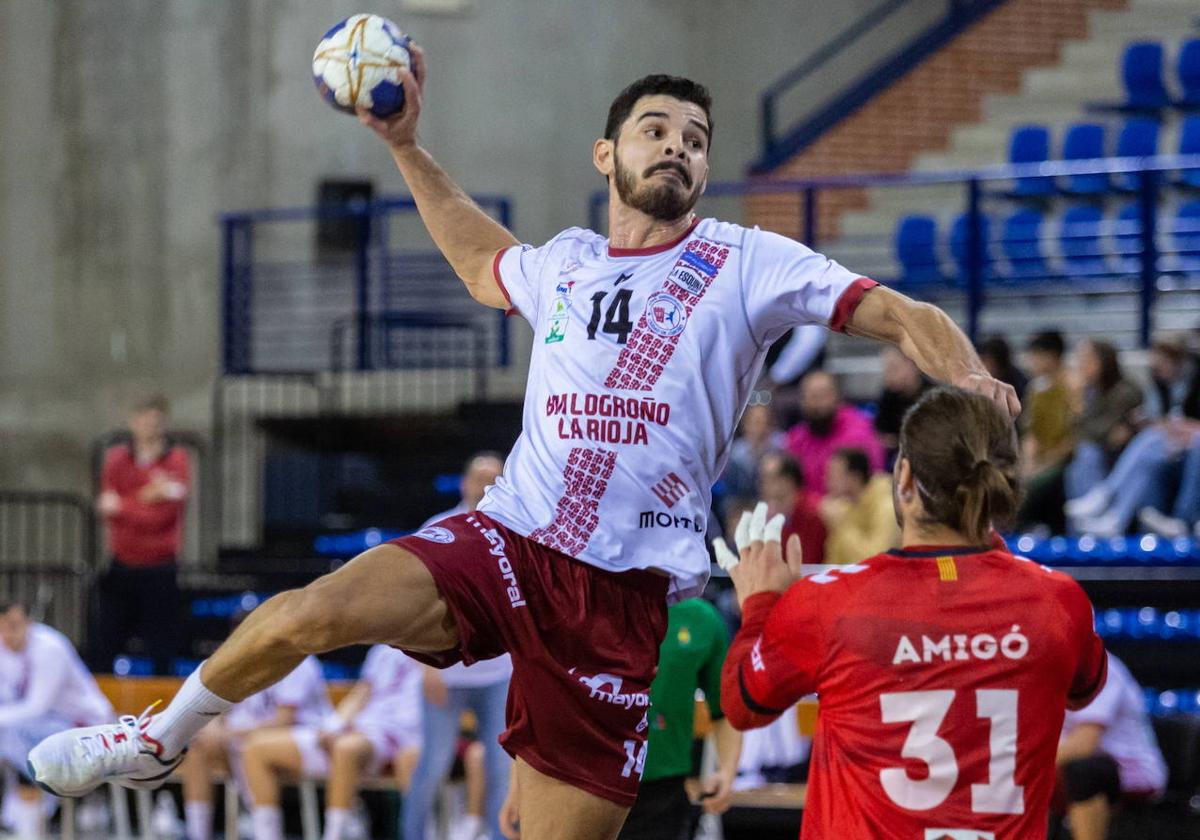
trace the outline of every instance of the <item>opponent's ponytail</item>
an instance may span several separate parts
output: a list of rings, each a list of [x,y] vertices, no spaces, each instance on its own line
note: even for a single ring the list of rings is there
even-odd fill
[[[992,528],[1006,526],[1016,513],[1020,499],[1018,473],[1018,449],[1013,424],[994,403],[982,396],[954,388],[942,387],[927,392],[906,414],[900,433],[900,451],[909,460],[924,507],[926,522],[950,527],[978,546],[986,544]]]

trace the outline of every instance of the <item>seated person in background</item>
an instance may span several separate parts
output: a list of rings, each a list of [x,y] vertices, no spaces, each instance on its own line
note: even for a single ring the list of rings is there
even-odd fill
[[[422,667],[399,650],[385,645],[376,645],[369,649],[358,683],[322,725],[260,732],[248,738],[244,752],[244,766],[253,803],[254,840],[283,840],[280,788],[281,776],[326,778],[326,818],[323,840],[342,840],[350,819],[351,809],[362,775],[378,775],[389,763],[393,766],[400,791],[407,791],[420,749]]]
[[[228,772],[235,778],[242,793],[248,796],[242,757],[245,741],[252,733],[295,726],[318,727],[333,712],[320,664],[315,657],[310,656],[279,683],[242,701],[202,730],[189,746],[189,752],[179,770],[182,776],[187,840],[211,840],[213,835],[212,818],[212,780],[214,772]]]
[[[893,346],[886,346],[881,350],[882,374],[882,389],[873,426],[885,445],[887,457],[885,468],[889,469],[897,452],[901,422],[905,413],[931,385],[914,363]]]
[[[42,837],[43,808],[42,793],[26,776],[26,755],[41,739],[65,726],[75,726],[86,721],[90,725],[113,718],[114,710],[68,638],[53,628],[30,619],[23,603],[10,601],[0,604],[0,684],[5,687],[5,702],[0,703],[0,758],[17,776],[17,796],[13,804],[12,827],[15,837],[28,840]]]
[[[1156,512],[1167,510],[1172,471],[1182,469],[1183,476],[1170,517],[1189,523],[1200,514],[1200,440],[1200,364],[1180,340],[1160,339],[1152,343],[1150,357],[1152,385],[1147,394],[1145,413],[1153,422],[1138,433],[1121,454],[1109,475],[1082,496],[1067,503],[1066,512],[1076,530],[1102,537],[1116,536],[1125,533],[1135,514],[1147,507]],[[1162,525],[1152,514],[1143,516],[1149,524]]]
[[[1074,427],[1076,443],[1074,454],[1065,471],[1065,488],[1068,499],[1080,498],[1104,479],[1110,465],[1136,432],[1137,412],[1143,401],[1141,389],[1123,375],[1116,349],[1111,343],[1086,339],[1080,343],[1077,352],[1078,367]]]
[[[860,409],[843,401],[836,381],[832,375],[824,371],[812,371],[801,382],[801,409],[803,421],[788,431],[787,438],[787,450],[796,458],[809,482],[809,489],[819,496],[825,493],[824,483],[828,461],[838,449],[852,447],[862,449],[868,456],[873,471],[881,471],[884,466],[884,445],[873,428],[871,418]]]
[[[985,338],[977,345],[977,351],[981,360],[991,376],[1012,386],[1018,395],[1024,395],[1028,386],[1028,379],[1022,370],[1013,363],[1011,349],[1006,339],[997,335]]]
[[[1024,397],[1021,473],[1026,495],[1017,515],[1016,526],[1022,530],[1041,524],[1058,533],[1065,529],[1063,514],[1063,474],[1067,460],[1074,449],[1073,427],[1072,392],[1063,363],[1065,344],[1059,331],[1045,331],[1034,335],[1028,344],[1026,356],[1032,376]]]
[[[800,733],[796,706],[792,705],[775,720],[766,726],[742,732],[743,744],[734,787],[736,791],[759,788],[769,784],[798,784],[806,781],[812,740]]]
[[[827,531],[819,512],[817,504],[805,487],[805,473],[796,459],[783,452],[767,453],[760,463],[759,476],[759,498],[766,502],[772,516],[781,514],[785,516],[784,535],[796,534],[800,539],[806,557],[812,558],[813,565],[823,563]]]
[[[864,559],[884,552],[896,545],[900,534],[895,515],[890,476],[884,473],[871,474],[868,458],[860,449],[844,449],[838,451],[829,462],[826,482],[827,494],[820,504],[820,513],[828,531],[825,547],[825,563],[841,565],[856,563]]]
[[[1103,689],[1089,705],[1079,710],[1067,712],[1057,753],[1060,780],[1068,802],[1067,812],[1073,840],[1102,840],[1106,837],[1112,806],[1123,798],[1131,800],[1156,800],[1165,790],[1167,771],[1146,712],[1142,690],[1123,663],[1110,653],[1108,657],[1108,679]]]
[[[784,435],[778,429],[770,406],[763,404],[750,404],[741,417],[738,434],[731,444],[729,458],[720,480],[723,485],[726,498],[751,498],[757,493],[759,462],[768,452],[782,448],[784,444]]]

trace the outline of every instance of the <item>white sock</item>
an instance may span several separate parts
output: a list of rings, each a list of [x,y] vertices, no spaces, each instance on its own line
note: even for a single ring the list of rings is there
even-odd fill
[[[201,668],[197,668],[188,678],[164,711],[151,719],[146,733],[148,737],[162,744],[165,758],[172,758],[180,753],[194,736],[216,716],[230,709],[234,704],[215,695],[205,687],[200,677]]]
[[[185,802],[185,808],[186,840],[212,840],[212,805],[208,802]]]
[[[262,806],[253,808],[252,815],[253,834],[255,840],[283,840],[282,823],[282,812],[280,806]]]
[[[42,837],[43,814],[41,799],[27,800],[21,797],[16,797],[13,807],[13,818],[16,835],[23,840],[31,840]]]
[[[350,810],[341,808],[331,808],[326,810],[325,819],[325,828],[323,836],[323,840],[341,840],[347,822],[350,814]]]

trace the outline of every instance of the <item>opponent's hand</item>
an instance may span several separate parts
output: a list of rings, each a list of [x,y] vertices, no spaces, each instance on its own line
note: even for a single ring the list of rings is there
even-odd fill
[[[404,106],[400,112],[385,119],[380,119],[364,108],[358,108],[356,112],[359,120],[395,148],[413,145],[417,142],[417,124],[421,108],[423,89],[426,77],[425,70],[424,50],[414,43],[410,43],[409,48],[412,61],[411,71],[401,71],[400,77],[404,92]]]
[[[749,596],[762,592],[783,592],[800,577],[802,565],[802,548],[798,537],[794,534],[788,539],[786,563],[780,543],[784,519],[782,513],[767,521],[767,504],[760,501],[753,513],[744,513],[735,533],[735,540],[740,556],[735,556],[722,539],[713,540],[713,545],[719,566],[727,570],[734,583],[740,607]]]
[[[983,395],[994,402],[1009,417],[1016,418],[1022,410],[1021,404],[1015,390],[1011,385],[996,379],[985,373],[970,373],[956,379],[952,384],[965,390]]]

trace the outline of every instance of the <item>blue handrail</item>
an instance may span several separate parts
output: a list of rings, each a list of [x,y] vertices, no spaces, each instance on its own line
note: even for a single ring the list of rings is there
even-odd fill
[[[761,95],[760,112],[762,139],[762,158],[751,166],[751,173],[763,173],[773,170],[811,143],[837,123],[857,110],[981,17],[1006,0],[949,0],[946,12],[940,19],[895,52],[847,84],[840,93],[797,125],[780,135],[777,126],[777,102],[780,97],[822,68],[835,57],[872,32],[897,12],[911,5],[912,0],[889,0],[862,17],[850,28],[768,86]]]

